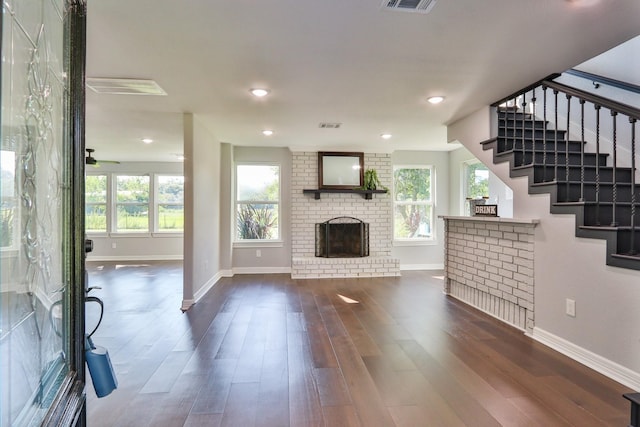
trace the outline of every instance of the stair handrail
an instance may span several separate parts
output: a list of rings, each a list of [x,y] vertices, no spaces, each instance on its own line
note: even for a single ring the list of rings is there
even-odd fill
[[[591,103],[628,116],[633,118],[640,119],[640,109],[636,108],[632,106],[579,89],[554,81],[553,80],[562,74],[556,73],[548,76],[491,104],[492,107],[497,107],[512,99],[529,92],[538,87],[544,86],[584,100]]]
[[[622,114],[632,118],[640,119],[640,109],[614,100],[597,95],[560,83],[553,81],[544,81],[540,84],[549,88],[558,90],[566,94],[580,98],[591,103]]]
[[[545,82],[551,81],[557,78],[562,75],[559,73],[553,73],[542,79],[524,88],[517,91],[512,94],[501,99],[491,104],[492,107],[497,107],[504,103],[532,90],[540,86]]]
[[[640,86],[626,82],[595,74],[575,69],[569,69],[564,73],[588,80],[590,80],[595,83],[601,83],[613,87],[635,93],[640,94]]]

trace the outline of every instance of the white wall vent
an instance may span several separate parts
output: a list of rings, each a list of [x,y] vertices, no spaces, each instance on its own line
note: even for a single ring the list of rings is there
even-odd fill
[[[116,78],[86,78],[86,86],[93,91],[100,94],[136,95],[155,95],[166,96],[167,94],[155,81],[151,80]]]
[[[319,128],[336,129],[341,127],[342,123],[331,123],[323,122],[319,124]]]
[[[428,13],[435,6],[436,0],[383,0],[382,7],[383,9],[409,12]]]

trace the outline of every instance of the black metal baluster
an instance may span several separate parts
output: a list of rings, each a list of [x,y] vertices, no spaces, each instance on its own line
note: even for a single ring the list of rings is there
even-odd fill
[[[585,100],[580,98],[581,112],[581,135],[580,158],[580,163],[581,167],[580,176],[581,174],[580,182],[581,180],[580,187],[580,196],[579,201],[584,203],[584,193],[585,171],[584,151],[585,139],[585,128],[584,124],[585,120],[584,113],[584,108]]]
[[[547,86],[543,86],[543,122],[544,120],[543,127],[543,182],[547,182]]]
[[[630,219],[631,231],[630,255],[636,255],[635,246],[635,214],[636,200],[635,171],[635,157],[636,153],[635,144],[635,124],[638,119],[630,117],[629,120],[631,124],[631,221]]]
[[[596,225],[600,225],[600,219],[599,215],[600,207],[600,178],[599,169],[600,147],[600,112],[601,106],[597,105],[593,105],[596,111],[596,177],[595,175],[596,182],[595,191],[596,213]]]
[[[532,157],[531,164],[534,170],[534,175],[535,173],[536,149],[536,104],[535,89],[534,87],[531,100],[532,104],[532,120],[531,124],[532,144]]]
[[[571,102],[571,96],[566,94],[567,104],[567,117],[566,121],[565,142],[565,169],[566,191],[566,201],[571,201],[570,191],[569,168],[569,156],[570,124]]]
[[[616,175],[617,161],[617,122],[616,118],[618,113],[612,110],[611,113],[613,124],[613,177],[612,184],[613,182],[612,195],[612,221],[611,226],[614,227],[618,226],[617,218],[616,214],[617,196],[617,179]]]
[[[558,90],[554,89],[553,94],[554,92],[555,121],[554,119],[554,149],[555,155],[554,166],[554,170],[553,181],[557,183],[558,173],[558,115]]]
[[[525,129],[526,119],[526,93],[523,93],[522,107],[522,118],[521,133],[522,131],[521,140],[521,144],[522,158],[521,165],[525,166],[526,162],[526,154],[525,145],[526,133]]]

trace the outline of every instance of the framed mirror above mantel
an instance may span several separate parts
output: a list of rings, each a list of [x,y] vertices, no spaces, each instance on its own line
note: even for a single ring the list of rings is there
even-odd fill
[[[364,175],[364,153],[360,152],[318,152],[318,189],[323,190],[331,189],[336,190],[352,190],[363,187]]]

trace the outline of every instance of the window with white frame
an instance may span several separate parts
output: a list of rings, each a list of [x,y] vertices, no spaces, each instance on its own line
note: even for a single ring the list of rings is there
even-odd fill
[[[395,166],[394,171],[394,179],[393,183],[394,195],[394,239],[400,241],[422,241],[433,240],[434,177],[433,166]]]
[[[280,239],[279,231],[280,169],[279,165],[273,164],[236,164],[236,188],[235,197],[236,201],[235,220],[235,241],[264,241]]]
[[[149,225],[150,180],[148,175],[118,175],[116,178],[116,232],[149,232]]]
[[[108,183],[106,174],[101,175],[87,175],[85,179],[85,230],[89,233],[106,233],[108,230],[107,226],[108,222],[107,212],[108,202],[107,191]]]
[[[18,242],[19,227],[17,215],[18,200],[17,196],[15,170],[16,159],[14,150],[0,150],[0,163],[2,178],[2,187],[0,191],[0,248],[7,250],[16,249]]]
[[[464,163],[463,174],[464,172],[463,183],[464,187],[463,191],[464,197],[464,212],[471,215],[472,200],[482,200],[488,198],[489,194],[489,170],[484,164],[477,160]]]
[[[155,213],[156,223],[155,230],[159,232],[183,232],[184,226],[184,177],[175,175],[156,175]]]

